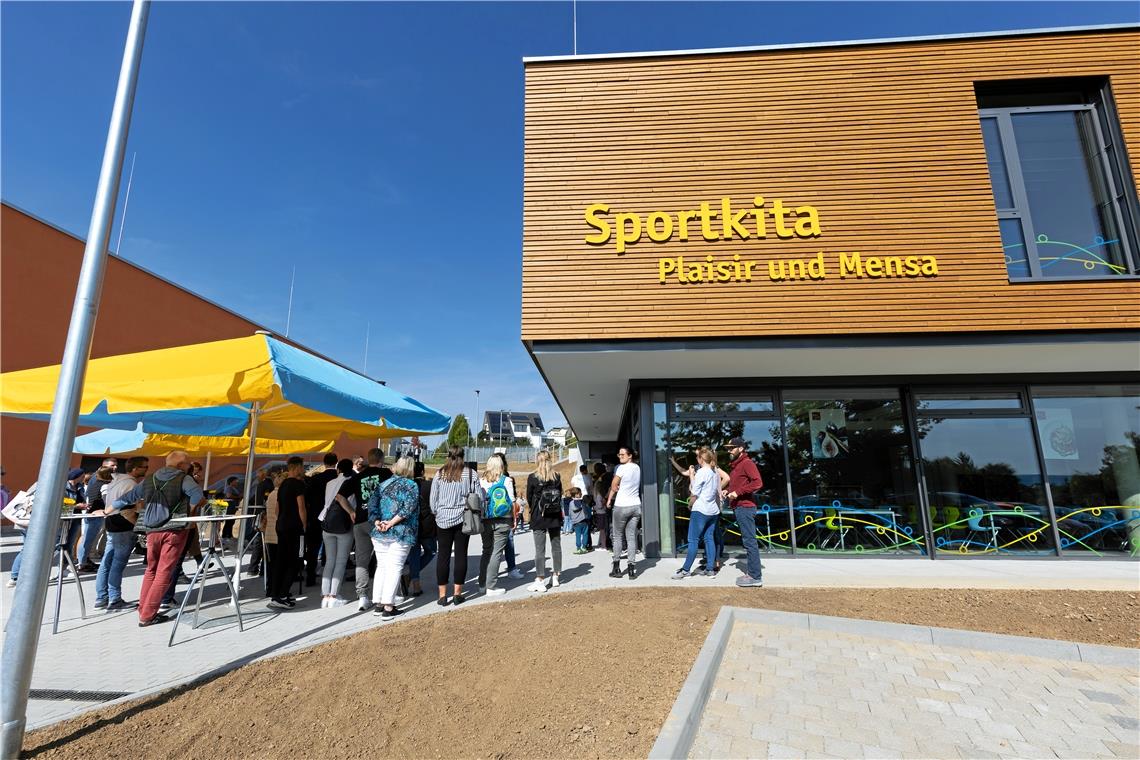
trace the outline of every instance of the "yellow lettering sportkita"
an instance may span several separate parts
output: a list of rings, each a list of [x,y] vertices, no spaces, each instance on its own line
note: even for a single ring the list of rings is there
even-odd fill
[[[622,254],[645,238],[656,243],[667,243],[675,239],[683,243],[695,237],[709,242],[733,240],[765,239],[772,235],[779,239],[816,238],[822,234],[818,210],[812,205],[787,205],[783,199],[766,200],[761,194],[751,198],[751,205],[735,207],[732,198],[723,197],[715,201],[700,201],[695,208],[675,212],[652,210],[643,215],[636,212],[618,211],[603,203],[588,204],[584,211],[584,221],[594,231],[584,236],[586,244],[602,246],[613,242],[615,253]]]

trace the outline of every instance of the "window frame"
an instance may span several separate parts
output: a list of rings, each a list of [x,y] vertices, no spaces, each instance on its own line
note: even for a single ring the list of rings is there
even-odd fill
[[[1129,201],[1128,188],[1118,188],[1113,170],[1106,154],[1108,146],[1102,124],[1105,118],[1103,95],[1098,93],[1099,103],[978,108],[979,128],[985,119],[994,119],[998,128],[998,136],[1014,206],[1010,208],[999,208],[990,176],[991,193],[998,221],[1013,219],[1020,223],[1030,273],[1028,277],[1008,276],[1011,283],[1033,283],[1067,281],[1114,281],[1124,278],[1135,278],[1138,272],[1137,259],[1132,232],[1128,227],[1128,220],[1135,217],[1120,205]],[[1032,218],[1012,120],[1013,115],[1032,113],[1054,113],[1059,112],[1087,112],[1096,144],[1096,153],[1109,195],[1115,220],[1120,232],[1120,242],[1124,265],[1128,271],[1119,275],[1097,275],[1086,277],[1062,277],[1052,278],[1043,276],[1037,243],[1037,233]],[[1115,139],[1113,145],[1120,175],[1126,182],[1129,175],[1129,168]],[[991,157],[986,153],[987,166]]]

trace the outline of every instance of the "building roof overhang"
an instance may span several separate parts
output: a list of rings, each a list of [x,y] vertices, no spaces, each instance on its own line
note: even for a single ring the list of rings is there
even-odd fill
[[[1055,333],[1004,333],[961,335],[950,334],[873,337],[829,337],[788,339],[595,341],[530,341],[526,346],[569,423],[583,441],[616,441],[631,386],[658,383],[665,385],[698,380],[718,383],[739,380],[741,385],[774,384],[790,380],[822,382],[844,385],[878,377],[883,384],[910,382],[958,384],[967,379],[1004,378],[1006,382],[1074,376],[1087,383],[1107,374],[1135,377],[1140,375],[1140,330]]]

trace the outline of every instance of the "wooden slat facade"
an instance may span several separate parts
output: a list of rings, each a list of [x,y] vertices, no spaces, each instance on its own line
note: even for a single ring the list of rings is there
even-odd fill
[[[523,340],[600,339],[1140,328],[1140,279],[1010,283],[1003,257],[974,90],[975,82],[1079,76],[1109,77],[1135,181],[1140,163],[1140,32],[1127,30],[671,57],[529,62],[526,66],[525,162],[522,331]],[[781,240],[769,237],[705,242],[695,222],[688,242],[653,243],[645,236],[620,256],[613,245],[586,244],[585,207],[606,202],[613,213],[695,210],[703,200],[718,210],[721,197],[730,197],[736,210],[751,208],[754,195],[818,209],[822,233],[818,238]],[[663,257],[769,260],[811,257],[822,250],[831,270],[826,280],[772,282],[763,270],[751,283],[660,284],[657,263]],[[936,278],[839,279],[835,267],[838,251],[874,256],[936,255],[940,273]]]

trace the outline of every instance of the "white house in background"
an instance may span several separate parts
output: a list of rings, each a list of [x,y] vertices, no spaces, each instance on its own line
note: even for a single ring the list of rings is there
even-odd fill
[[[544,440],[544,431],[542,422],[538,413],[501,410],[486,411],[482,430],[494,441],[509,441],[514,445],[529,445],[536,448],[542,448]]]
[[[573,436],[572,430],[567,426],[553,428],[547,432],[547,438],[553,443],[559,446],[565,446],[567,440]]]

